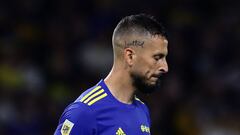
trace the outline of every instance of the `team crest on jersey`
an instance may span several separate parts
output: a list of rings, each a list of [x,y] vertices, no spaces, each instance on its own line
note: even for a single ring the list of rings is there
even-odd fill
[[[64,135],[69,135],[71,131],[73,126],[74,126],[74,123],[73,123],[67,119],[66,119],[63,124],[61,130],[61,134]]]
[[[126,135],[124,132],[121,127],[119,127],[116,133],[116,135]]]

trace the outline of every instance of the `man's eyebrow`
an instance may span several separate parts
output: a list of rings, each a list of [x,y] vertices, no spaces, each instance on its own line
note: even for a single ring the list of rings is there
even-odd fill
[[[154,56],[158,56],[163,57],[168,55],[168,53],[165,53],[159,52],[153,55]]]

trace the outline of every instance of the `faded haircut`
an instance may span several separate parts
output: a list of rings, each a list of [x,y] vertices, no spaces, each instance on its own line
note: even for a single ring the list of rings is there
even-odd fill
[[[136,44],[142,47],[144,47],[141,45],[145,42],[140,42],[133,39],[131,40],[134,40],[127,44],[126,43],[126,39],[127,39],[132,36],[148,36],[146,35],[155,36],[161,36],[165,38],[167,38],[166,30],[165,29],[162,25],[162,24],[157,21],[153,16],[145,14],[135,14],[137,15],[133,15],[127,16],[121,19],[114,30],[112,40],[112,42],[115,56],[117,52],[117,54],[119,54],[121,49],[117,49],[120,47],[121,48],[128,47],[128,45],[136,45]]]
[[[156,35],[160,35],[166,38],[167,36],[165,29],[162,25],[162,24],[157,21],[154,16],[149,15],[145,14],[136,14],[138,15],[133,15],[127,16],[120,20],[120,21],[117,25],[114,31],[114,34],[112,35],[126,34],[130,34],[133,32],[140,32],[149,33],[154,36]]]

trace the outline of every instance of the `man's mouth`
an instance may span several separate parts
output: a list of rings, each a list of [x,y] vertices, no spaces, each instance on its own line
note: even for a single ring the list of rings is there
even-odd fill
[[[162,76],[162,74],[156,74],[152,76],[152,77],[160,79]]]

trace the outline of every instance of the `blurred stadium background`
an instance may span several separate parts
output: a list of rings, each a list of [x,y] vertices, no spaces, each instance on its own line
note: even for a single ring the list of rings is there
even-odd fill
[[[117,0],[36,0],[9,0],[0,2],[0,135],[52,135],[57,125],[58,120],[65,107],[83,92],[83,90],[95,84],[110,71],[112,64],[111,36],[114,28],[120,19],[127,15],[144,12],[153,15],[167,27],[169,35],[169,54],[168,59],[170,71],[165,77],[161,91],[151,95],[147,95],[144,99],[150,107],[152,119],[152,135],[240,135],[240,45],[240,2],[229,0],[220,1],[216,0],[163,0],[159,1]]]

